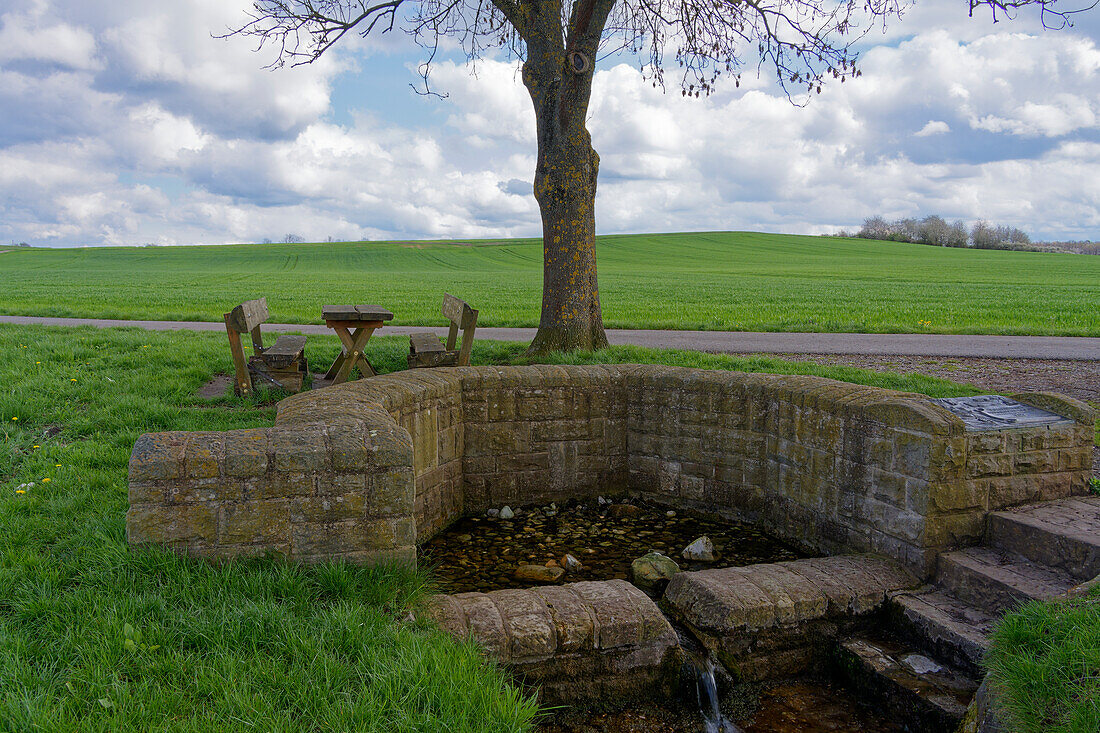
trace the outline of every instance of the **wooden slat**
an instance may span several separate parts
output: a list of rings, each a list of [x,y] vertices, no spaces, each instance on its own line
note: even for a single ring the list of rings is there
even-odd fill
[[[433,352],[409,354],[407,359],[408,363],[408,368],[412,369],[419,368],[429,368],[445,366],[455,366],[457,362],[457,352],[451,351],[441,351],[437,352]]]
[[[340,321],[356,321],[361,320],[355,305],[324,305],[322,308],[322,318],[327,321],[331,320]]]
[[[268,317],[268,310],[265,297],[260,299],[247,301],[233,308],[226,321],[227,327],[239,333],[251,332],[255,328],[266,321]]]
[[[443,352],[445,347],[437,337],[430,333],[418,333],[410,336],[411,346],[412,353]]]
[[[262,357],[264,362],[273,368],[287,368],[299,360],[302,356],[306,341],[306,335],[280,335],[274,345],[264,351]]]
[[[322,309],[322,318],[327,321],[385,321],[394,319],[393,313],[379,305],[325,305]]]
[[[470,307],[466,302],[445,292],[441,310],[443,315],[453,322],[457,323],[463,331],[476,323],[478,311]]]
[[[356,305],[355,308],[359,316],[359,320],[370,321],[385,321],[392,320],[394,316],[392,312],[378,305]]]

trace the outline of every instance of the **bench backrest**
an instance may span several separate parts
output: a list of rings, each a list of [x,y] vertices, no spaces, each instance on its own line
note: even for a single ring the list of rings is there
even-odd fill
[[[462,330],[462,342],[457,361],[457,366],[464,366],[469,365],[470,353],[472,349],[474,333],[478,315],[478,310],[472,308],[464,301],[446,292],[443,297],[441,312],[450,321],[450,325],[446,347],[448,351],[454,350],[457,342],[458,331]]]
[[[234,307],[225,320],[228,327],[239,333],[247,333],[252,331],[268,319],[269,315],[265,297],[254,300],[246,301]]]

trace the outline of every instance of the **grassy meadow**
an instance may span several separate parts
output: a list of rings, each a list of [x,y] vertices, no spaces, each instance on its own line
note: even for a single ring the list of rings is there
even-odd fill
[[[427,625],[404,620],[431,588],[430,570],[366,569],[337,563],[307,568],[269,559],[213,565],[155,549],[130,550],[125,539],[128,458],[139,433],[164,430],[224,430],[272,425],[276,395],[199,397],[196,391],[216,374],[232,373],[225,335],[215,332],[147,332],[136,329],[70,329],[0,325],[0,507],[0,730],[163,731],[287,731],[310,730],[493,732],[531,730],[539,709],[469,645],[458,645]],[[558,354],[551,362],[654,361],[706,368],[811,374],[940,396],[973,394],[970,387],[920,375],[895,375],[777,360],[621,347],[594,354]],[[368,356],[382,373],[403,368],[408,341],[392,337],[371,340]],[[482,341],[475,345],[474,363],[518,363],[522,358],[523,344]],[[334,336],[310,336],[306,355],[315,367],[331,361],[339,350]]]
[[[1030,603],[1004,618],[995,629],[989,654],[986,660],[993,686],[1002,693],[1001,700],[1009,719],[1005,723],[1021,733],[1093,733],[1100,730],[1100,588],[1095,588],[1087,597],[1071,600],[1058,599],[1042,603]]]
[[[1100,256],[938,248],[925,245],[837,238],[728,232],[600,237],[597,243],[602,306],[607,327],[762,331],[921,332],[1100,336]],[[537,326],[542,278],[540,240],[450,242],[389,242],[125,248],[13,249],[0,254],[0,314],[21,315],[217,321],[228,308],[245,299],[267,296],[273,322],[319,323],[322,304],[377,302],[395,312],[394,325],[440,324],[439,301],[446,290],[480,308],[480,326]]]

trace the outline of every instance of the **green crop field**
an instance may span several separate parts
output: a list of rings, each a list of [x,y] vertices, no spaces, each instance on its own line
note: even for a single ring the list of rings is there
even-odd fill
[[[1100,336],[1100,257],[941,248],[922,245],[835,238],[733,232],[607,236],[598,241],[601,295],[607,327],[739,330],[971,333]],[[444,290],[459,295],[481,310],[480,326],[535,326],[538,322],[541,285],[541,246],[538,240],[472,242],[416,242],[132,248],[14,249],[0,254],[0,314],[180,320],[220,320],[221,314],[239,301],[266,295],[274,322],[317,323],[324,303],[378,303],[395,312],[394,325],[439,324],[439,301]]]

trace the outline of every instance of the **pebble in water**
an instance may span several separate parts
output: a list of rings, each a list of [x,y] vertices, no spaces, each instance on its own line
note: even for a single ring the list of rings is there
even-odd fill
[[[716,559],[714,545],[710,538],[706,536],[700,536],[692,542],[682,551],[682,555],[685,559],[706,562],[712,562]]]
[[[504,506],[500,511],[499,515],[501,519],[509,520],[514,518],[514,513],[510,506]]]
[[[751,525],[714,519],[682,509],[673,517],[666,516],[667,507],[636,499],[628,502],[641,510],[634,516],[612,517],[609,510],[614,501],[580,503],[572,501],[558,505],[556,515],[547,516],[545,511],[523,511],[523,521],[462,518],[420,547],[426,565],[431,566],[441,592],[451,593],[498,590],[505,588],[528,587],[533,584],[512,578],[517,566],[525,563],[543,567],[548,560],[555,559],[566,568],[565,555],[585,558],[581,568],[568,568],[563,582],[628,578],[632,561],[653,550],[677,558],[686,544],[703,535],[711,538],[721,559],[713,563],[681,560],[682,571],[790,560],[803,556],[798,551]],[[470,542],[459,539],[470,534]]]

